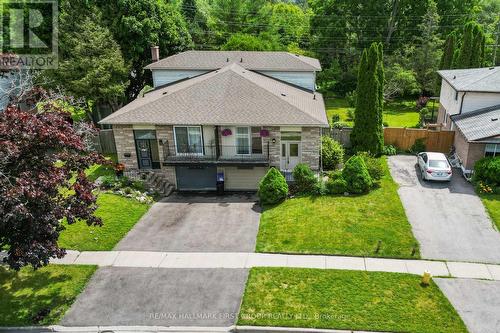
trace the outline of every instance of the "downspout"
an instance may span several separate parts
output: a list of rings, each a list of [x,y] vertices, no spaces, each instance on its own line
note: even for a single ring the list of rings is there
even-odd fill
[[[463,95],[462,95],[460,108],[459,110],[459,114],[462,114],[462,111],[464,98],[467,92],[465,90]]]

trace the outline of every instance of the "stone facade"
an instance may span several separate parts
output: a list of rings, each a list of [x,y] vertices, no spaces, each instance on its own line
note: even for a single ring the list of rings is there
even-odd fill
[[[279,127],[271,127],[263,127],[269,131],[269,136],[263,138],[263,146],[266,150],[269,144],[269,160],[270,166],[275,167],[279,169],[281,160],[281,152],[280,148],[281,142],[281,133]],[[273,139],[275,139],[275,143],[272,142]],[[267,151],[263,153],[267,154]]]
[[[302,127],[302,163],[306,163],[310,166],[312,170],[318,171],[320,168],[320,157],[321,135],[321,128],[317,127]]]
[[[127,169],[138,169],[138,164],[135,143],[134,137],[133,126],[131,125],[113,125],[113,132],[115,140],[118,160],[119,162],[124,164]]]
[[[480,159],[484,157],[485,151],[485,144],[480,143],[468,142],[461,132],[457,129],[455,132],[454,146],[455,144],[456,153],[460,159],[465,168],[469,170],[473,169],[476,162]]]

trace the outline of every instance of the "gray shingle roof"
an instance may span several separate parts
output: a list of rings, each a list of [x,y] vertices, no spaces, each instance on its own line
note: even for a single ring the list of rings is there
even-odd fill
[[[244,68],[252,70],[287,71],[321,71],[321,65],[317,59],[285,52],[268,52],[246,51],[186,51],[160,60],[145,67],[147,69],[173,69],[180,70],[184,69],[189,70],[213,70],[222,68],[232,63],[236,63]]]
[[[451,117],[455,124],[465,136],[468,141],[475,141],[500,135],[500,105],[497,105],[485,108],[452,116]]]
[[[314,126],[329,127],[322,95],[304,90],[245,69],[234,63],[219,70],[211,72],[149,92],[143,98],[138,98],[99,122],[105,124],[172,124],[233,125],[237,124],[254,125],[267,125]]]
[[[500,66],[496,67],[466,69],[444,70],[438,71],[438,74],[448,82],[455,90],[460,91],[485,92],[500,92]]]

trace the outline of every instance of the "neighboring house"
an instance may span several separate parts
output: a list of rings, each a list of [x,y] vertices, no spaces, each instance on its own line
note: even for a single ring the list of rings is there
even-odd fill
[[[224,174],[225,190],[255,190],[269,167],[275,167],[287,172],[300,162],[307,163],[314,170],[320,170],[321,128],[329,126],[322,96],[314,91],[316,72],[321,70],[318,60],[283,52],[194,51],[188,51],[157,61],[146,67],[152,71],[155,88],[104,119],[99,123],[112,125],[117,149],[118,160],[126,165],[126,169],[153,170],[164,173],[179,190],[212,190],[216,188],[217,174]]]
[[[486,156],[500,156],[500,67],[447,70],[437,71],[442,78],[442,85],[440,95],[440,107],[438,115],[438,122],[446,129],[455,131],[455,138],[454,142],[456,153],[460,159],[465,169],[472,170],[476,161]]]

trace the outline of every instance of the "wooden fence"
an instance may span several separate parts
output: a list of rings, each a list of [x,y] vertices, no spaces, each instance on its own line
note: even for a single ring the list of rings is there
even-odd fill
[[[402,150],[409,150],[415,142],[416,140],[420,138],[424,140],[426,146],[426,150],[437,152],[448,153],[453,145],[454,139],[454,131],[439,130],[441,131],[424,129],[402,128],[394,128],[388,127],[384,129],[384,141],[385,145],[392,145]],[[337,141],[338,141],[345,147],[350,147],[350,134],[353,128],[343,128],[341,129],[335,128],[330,131],[330,136]]]
[[[423,139],[426,146],[426,150],[436,152],[449,153],[454,141],[454,131],[442,130],[438,131],[425,129],[403,128],[384,128],[384,141],[386,145],[392,145],[404,150],[410,149],[417,139]]]
[[[116,147],[114,139],[113,130],[111,129],[103,129],[99,131],[99,135],[95,137],[94,144],[96,149],[99,153],[104,154],[115,154],[116,152]]]

